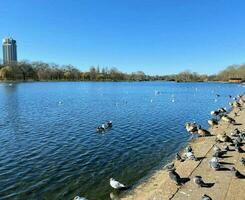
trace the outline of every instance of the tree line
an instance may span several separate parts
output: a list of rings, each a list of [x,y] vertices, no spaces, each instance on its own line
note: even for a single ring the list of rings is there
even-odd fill
[[[245,64],[241,65],[235,65],[229,66],[224,70],[215,75],[211,75],[199,74],[195,72],[188,71],[184,71],[178,74],[159,76],[153,76],[147,75],[143,72],[139,71],[132,73],[124,73],[120,71],[114,67],[110,68],[106,67],[98,67],[91,66],[88,72],[83,72],[79,70],[75,66],[71,65],[63,65],[61,66],[53,63],[21,61],[17,63],[9,65],[0,65],[0,80],[8,81],[9,80],[22,80],[26,81],[30,80],[41,81],[140,81],[163,80],[168,81],[187,82],[220,81],[228,81],[232,78],[240,78],[245,81]]]

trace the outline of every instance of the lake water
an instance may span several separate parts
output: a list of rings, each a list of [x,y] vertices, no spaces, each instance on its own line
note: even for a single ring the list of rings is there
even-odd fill
[[[181,83],[159,82],[110,82],[106,83],[94,82],[64,82],[52,83],[41,82],[39,83],[18,83],[11,85],[0,82],[0,199],[53,199],[71,199],[77,195],[84,196],[91,200],[109,200],[109,194],[112,190],[109,185],[109,178],[113,177],[128,185],[136,184],[141,179],[173,158],[176,152],[185,146],[190,138],[184,128],[184,122],[189,121],[195,121],[207,128],[207,121],[210,117],[210,111],[222,106],[228,106],[230,99],[228,95],[236,95],[244,92],[245,88],[238,84],[206,83]],[[113,120],[113,128],[102,134],[95,133],[96,127],[107,120]],[[215,94],[222,95],[217,98]]]

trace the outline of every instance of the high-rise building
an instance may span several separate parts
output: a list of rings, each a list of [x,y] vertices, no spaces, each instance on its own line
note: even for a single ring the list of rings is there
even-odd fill
[[[17,49],[16,40],[15,40],[11,37],[6,37],[8,38],[4,38],[3,41],[2,46],[3,44],[3,64],[12,64],[17,62]]]

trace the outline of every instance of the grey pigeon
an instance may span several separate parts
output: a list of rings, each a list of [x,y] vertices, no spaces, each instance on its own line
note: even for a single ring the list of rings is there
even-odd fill
[[[217,157],[220,158],[227,152],[225,151],[218,150],[214,152],[213,157]]]
[[[202,178],[201,176],[195,176],[193,179],[194,183],[199,187],[211,187],[215,184],[213,183],[205,183]]]
[[[226,151],[230,151],[230,149],[228,145],[226,143],[224,146],[224,150]]]
[[[220,163],[216,161],[212,161],[212,159],[209,163],[209,165],[212,169],[216,170],[216,171],[221,169],[222,167]]]
[[[203,195],[201,200],[211,200],[213,199],[209,196],[205,194]]]
[[[175,169],[174,163],[170,163],[166,165],[165,168],[169,171]]]
[[[186,152],[192,152],[193,151],[191,146],[187,146],[186,148]]]
[[[230,171],[231,171],[232,175],[236,177],[237,178],[239,178],[244,179],[245,177],[245,176],[238,171],[235,167],[232,167]]]
[[[181,156],[177,153],[175,157],[177,161],[178,160],[182,160]]]
[[[221,149],[216,143],[213,148],[214,152],[219,151],[221,151]]]
[[[245,158],[243,156],[241,159],[240,157],[240,161],[244,166],[245,164]]]
[[[173,170],[171,170],[169,171],[169,175],[170,179],[174,181],[177,185],[182,185],[180,176],[179,175],[174,168]]]
[[[185,159],[193,160],[197,161],[197,159],[194,154],[193,152],[188,152],[184,154],[185,156],[184,155]]]
[[[245,152],[240,146],[236,144],[235,146],[235,150],[240,153],[244,153]]]

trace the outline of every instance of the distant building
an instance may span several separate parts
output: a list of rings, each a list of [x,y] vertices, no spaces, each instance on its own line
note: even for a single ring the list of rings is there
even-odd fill
[[[230,78],[229,81],[231,83],[241,83],[242,82],[242,78]]]
[[[6,37],[8,38],[4,38],[2,43],[3,47],[3,64],[12,64],[17,62],[17,49],[16,40],[15,40],[11,37]]]

